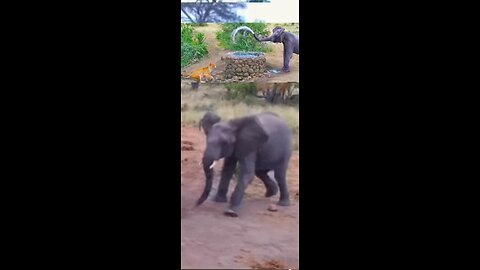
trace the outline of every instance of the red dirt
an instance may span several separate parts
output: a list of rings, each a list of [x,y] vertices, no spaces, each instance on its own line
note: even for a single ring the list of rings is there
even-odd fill
[[[195,203],[203,191],[205,179],[200,163],[205,146],[205,135],[195,127],[188,127],[184,126],[181,130],[182,146],[193,146],[193,150],[181,152],[182,171],[181,178],[181,269],[197,268],[222,269],[228,268],[233,269],[258,269],[263,266],[273,270],[279,267],[294,269],[298,268],[299,245],[298,230],[298,177],[298,151],[293,154],[287,175],[291,200],[291,206],[285,207],[277,206],[278,211],[272,212],[267,210],[270,204],[277,202],[279,195],[269,198],[264,198],[265,188],[260,180],[256,179],[248,186],[244,199],[244,205],[237,218],[228,217],[223,215],[223,211],[228,207],[228,203],[218,203],[209,199],[200,206],[195,208]],[[211,196],[215,194],[220,172],[223,165],[220,161],[215,167],[214,185],[212,189]],[[235,185],[235,180],[231,180],[229,196]]]
[[[289,268],[284,263],[273,260],[268,260],[263,263],[259,263],[254,261],[251,266],[253,270],[254,269],[285,269]]]

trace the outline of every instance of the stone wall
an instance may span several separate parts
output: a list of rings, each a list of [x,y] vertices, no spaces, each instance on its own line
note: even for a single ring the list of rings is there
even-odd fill
[[[251,57],[237,57],[232,54],[228,54],[221,59],[225,62],[225,70],[223,74],[223,79],[229,81],[249,81],[257,77],[263,77],[266,72],[266,60],[265,55],[261,53],[257,53],[258,55]]]

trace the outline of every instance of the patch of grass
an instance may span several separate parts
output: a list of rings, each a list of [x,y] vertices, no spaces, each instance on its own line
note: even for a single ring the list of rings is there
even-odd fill
[[[206,23],[190,23],[190,25],[192,25],[194,27],[201,27],[209,25]]]
[[[257,90],[254,84],[240,84],[237,83],[233,84],[229,84],[227,87],[226,98],[232,100],[244,100],[249,96],[255,95],[257,91]]]
[[[199,121],[207,110],[214,111],[222,118],[222,121],[227,121],[231,119],[241,117],[252,114],[268,111],[278,114],[281,118],[285,120],[287,124],[292,130],[294,137],[293,145],[295,150],[298,150],[299,140],[299,110],[297,106],[275,105],[263,103],[258,99],[256,104],[249,104],[235,100],[228,99],[224,84],[223,86],[212,87],[203,91],[183,91],[181,95],[181,102],[182,106],[181,119],[182,124],[193,125],[197,126]]]
[[[205,38],[203,33],[195,33],[193,27],[188,24],[182,23],[181,28],[181,68],[196,62],[203,58],[204,56],[208,55],[207,44],[205,42]]]
[[[285,30],[294,34],[299,35],[299,23],[276,23],[278,24],[272,23],[268,23],[267,26],[270,32],[274,27],[279,26],[285,28]]]
[[[219,43],[219,46],[225,49],[235,51],[267,52],[272,51],[268,44],[263,42],[259,42],[254,38],[252,34],[246,31],[239,31],[236,36],[236,41],[234,44],[231,37],[232,32],[237,28],[241,26],[246,26],[253,30],[257,35],[264,36],[269,34],[269,30],[267,28],[267,24],[261,22],[257,23],[226,23],[222,24],[222,29],[216,33],[216,37]]]

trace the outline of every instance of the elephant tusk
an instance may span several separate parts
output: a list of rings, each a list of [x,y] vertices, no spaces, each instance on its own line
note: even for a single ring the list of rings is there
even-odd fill
[[[209,168],[211,169],[215,166],[217,161],[214,161],[210,166]]]

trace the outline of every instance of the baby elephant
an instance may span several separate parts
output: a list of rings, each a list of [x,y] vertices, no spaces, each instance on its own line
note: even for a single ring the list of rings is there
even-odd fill
[[[266,188],[266,197],[275,196],[280,188],[280,198],[278,204],[287,207],[290,203],[286,179],[286,174],[292,151],[292,131],[278,115],[268,112],[243,117],[220,123],[220,117],[209,111],[201,121],[207,138],[207,145],[203,157],[203,167],[206,178],[205,188],[201,196],[197,201],[197,205],[202,204],[208,196],[212,186],[213,176],[213,166],[217,160],[224,158],[224,165],[215,201],[220,202],[227,202],[227,194],[229,183],[234,173],[237,163],[240,167],[240,177],[230,200],[230,206],[224,213],[229,216],[237,217],[239,212],[246,187],[252,181],[255,176],[262,180]],[[270,170],[274,171],[276,183],[267,174]],[[210,122],[211,126],[205,125]]]
[[[207,112],[199,122],[199,130],[201,130],[203,128],[205,135],[208,135],[209,132],[211,127],[216,123],[220,121],[221,119],[219,116],[212,112]]]

